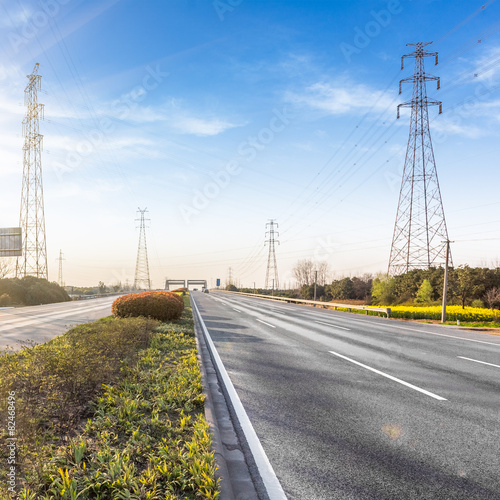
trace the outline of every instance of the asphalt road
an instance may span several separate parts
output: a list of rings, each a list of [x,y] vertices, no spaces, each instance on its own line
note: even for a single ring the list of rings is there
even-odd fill
[[[500,499],[500,337],[469,331],[324,310],[214,292],[204,294],[194,292],[194,297],[223,362],[283,488],[290,499],[326,500],[341,499]]]
[[[93,321],[111,314],[111,304],[116,297],[101,298],[44,305],[6,309],[0,309],[0,350],[4,350],[8,346],[17,350],[23,345],[29,345],[34,342],[43,343],[58,335],[65,333],[72,325]]]

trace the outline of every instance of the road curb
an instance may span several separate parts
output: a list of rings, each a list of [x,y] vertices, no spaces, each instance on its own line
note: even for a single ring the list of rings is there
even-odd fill
[[[221,491],[220,500],[236,500],[232,487],[227,463],[224,453],[220,429],[216,417],[212,393],[210,386],[209,378],[206,367],[208,354],[206,345],[197,315],[193,314],[196,343],[197,344],[198,358],[200,365],[202,386],[205,397],[205,417],[209,424],[212,437],[212,447],[217,466],[216,477],[219,481]]]

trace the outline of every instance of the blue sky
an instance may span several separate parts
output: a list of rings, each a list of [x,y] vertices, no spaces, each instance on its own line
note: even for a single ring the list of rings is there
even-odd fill
[[[383,271],[387,268],[409,126],[409,112],[396,121],[396,105],[412,96],[408,87],[398,96],[398,80],[412,75],[412,63],[400,71],[400,57],[409,51],[406,42],[431,41],[441,60],[437,67],[428,59],[426,71],[441,77],[441,91],[429,84],[428,95],[443,101],[443,114],[429,110],[435,156],[455,265],[498,265],[500,222],[498,150],[500,115],[500,1],[321,1],[192,0],[146,1],[15,0],[0,5],[0,109],[0,209],[0,227],[18,224],[22,167],[23,93],[27,75],[39,61],[43,87],[38,99],[45,104],[43,161],[49,278],[57,280],[59,248],[64,252],[64,280],[76,285],[133,281],[138,238],[135,222],[137,207],[149,208],[148,249],[153,285],[161,288],[165,278],[225,280],[229,267],[243,285],[263,285],[267,258],[264,236],[267,219],[277,219],[281,236],[277,254],[280,282],[289,284],[297,259],[327,260],[334,277]]]

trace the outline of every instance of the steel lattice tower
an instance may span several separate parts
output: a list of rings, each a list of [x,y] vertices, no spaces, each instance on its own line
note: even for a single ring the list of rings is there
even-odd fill
[[[442,102],[427,97],[426,81],[436,81],[439,90],[441,78],[424,73],[424,57],[435,57],[435,64],[439,63],[437,52],[428,52],[423,48],[433,42],[406,44],[415,47],[415,51],[402,57],[400,69],[404,69],[404,58],[415,58],[414,75],[400,81],[399,93],[403,82],[413,82],[412,100],[398,105],[398,119],[401,107],[411,107],[411,116],[409,137],[398,205],[388,270],[390,275],[398,275],[413,269],[426,269],[443,265],[446,260],[446,243],[448,236],[431,139],[429,127],[428,106],[438,105],[440,114],[442,110]]]
[[[25,89],[25,104],[27,109],[23,124],[24,143],[23,148],[23,176],[20,215],[20,225],[22,229],[23,249],[22,256],[17,258],[16,267],[16,278],[31,275],[41,278],[48,279],[43,193],[41,155],[43,137],[39,132],[39,120],[44,118],[44,105],[38,103],[38,97],[37,93],[40,88],[41,75],[38,74],[39,63],[36,63],[32,73],[26,76],[29,81]]]
[[[142,284],[145,289],[150,290],[151,288],[147,250],[145,226],[145,222],[150,219],[145,219],[145,213],[147,212],[147,208],[142,211],[139,207],[137,212],[140,212],[140,219],[136,219],[136,221],[140,221],[140,231],[135,273],[134,284],[134,289],[139,289]]]
[[[269,230],[265,232],[266,238],[269,233],[269,239],[263,244],[269,243],[269,250],[267,267],[265,281],[265,289],[269,289],[269,285],[274,279],[274,284],[273,289],[279,289],[279,282],[277,265],[275,251],[275,243],[279,243],[279,241],[275,240],[275,234],[279,237],[279,233],[273,229],[279,225],[273,219],[269,219],[271,220],[266,224],[266,230],[269,226]]]
[[[63,267],[62,263],[64,259],[65,260],[63,256],[62,250],[60,250],[59,259],[58,257],[59,263],[58,282],[58,284],[62,287],[64,286],[63,277]]]

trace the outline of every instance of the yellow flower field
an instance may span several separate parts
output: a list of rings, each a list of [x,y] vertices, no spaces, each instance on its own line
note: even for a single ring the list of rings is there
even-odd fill
[[[464,309],[460,306],[447,306],[447,320],[452,321],[459,320],[469,322],[491,322],[496,318],[500,318],[500,310],[494,309],[467,307]],[[391,317],[395,318],[414,319],[422,319],[441,320],[441,306],[418,307],[416,306],[391,306]]]

